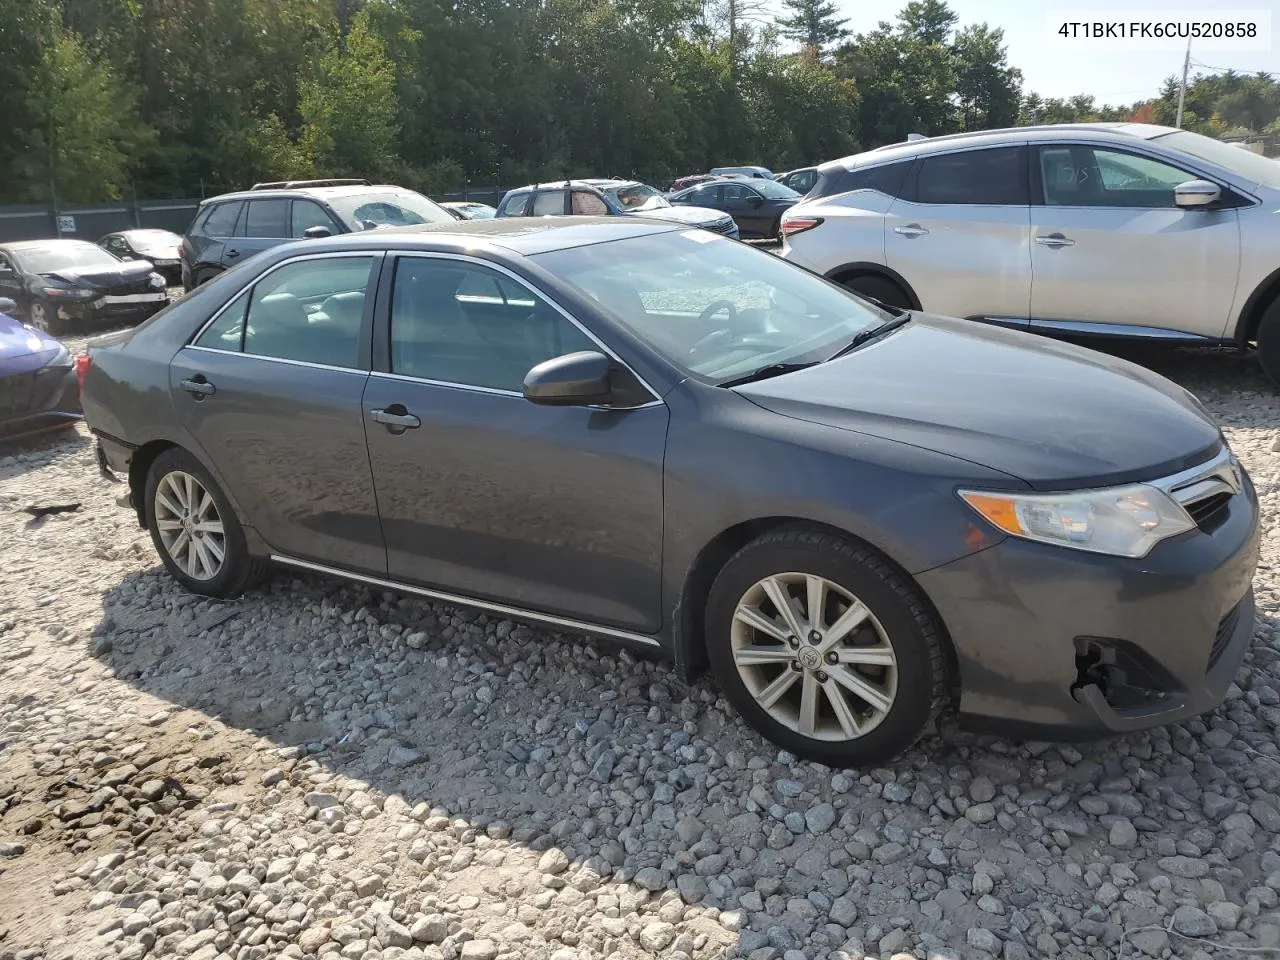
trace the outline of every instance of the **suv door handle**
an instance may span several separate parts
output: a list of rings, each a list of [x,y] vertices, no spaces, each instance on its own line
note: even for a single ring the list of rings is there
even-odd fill
[[[405,407],[400,404],[395,404],[385,409],[375,409],[370,411],[371,418],[376,422],[386,425],[391,433],[401,433],[406,429],[420,428],[421,422],[417,416],[408,413]]]
[[[895,227],[894,229],[895,233],[908,237],[916,237],[929,234],[929,230],[920,226],[917,222],[907,225]]]
[[[1050,247],[1064,247],[1073,246],[1075,241],[1067,237],[1061,233],[1053,233],[1053,234],[1038,236],[1034,238],[1036,243]]]
[[[183,389],[192,394],[198,401],[204,397],[212,395],[216,392],[215,386],[207,381],[203,375],[198,374],[191,378],[182,380],[180,384]]]

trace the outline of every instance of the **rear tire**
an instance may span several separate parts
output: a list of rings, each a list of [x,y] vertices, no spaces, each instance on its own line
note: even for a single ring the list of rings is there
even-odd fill
[[[930,606],[913,582],[872,549],[838,535],[794,526],[763,535],[742,548],[723,567],[710,590],[705,619],[708,657],[725,695],[744,719],[767,739],[801,757],[837,767],[862,767],[882,763],[910,748],[947,705],[947,672],[944,633]],[[783,614],[774,597],[793,608]]]
[[[1280,296],[1277,296],[1265,311],[1259,323],[1256,336],[1258,356],[1262,369],[1273,383],[1280,386]]]
[[[876,274],[861,274],[844,281],[844,286],[854,292],[878,301],[889,306],[909,310],[914,308],[910,298],[905,290],[893,280]]]
[[[243,530],[230,503],[208,472],[196,458],[182,448],[172,448],[159,454],[150,466],[145,487],[144,506],[146,523],[158,554],[170,575],[189,591],[218,598],[233,598],[263,578],[269,570],[266,562],[250,555]]]
[[[64,324],[57,314],[57,308],[38,300],[32,300],[27,309],[28,323],[34,328],[42,331],[52,336],[56,336],[64,332]]]

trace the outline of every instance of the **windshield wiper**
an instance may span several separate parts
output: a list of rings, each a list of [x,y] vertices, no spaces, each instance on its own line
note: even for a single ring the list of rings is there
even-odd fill
[[[895,317],[858,333],[849,342],[827,358],[827,360],[832,360],[851,352],[864,344],[906,324],[911,319],[909,313],[905,312],[900,316]]]
[[[728,388],[770,378],[810,367],[816,365],[819,361],[808,361],[806,362],[784,362],[768,364],[746,374],[720,383],[716,386]]]

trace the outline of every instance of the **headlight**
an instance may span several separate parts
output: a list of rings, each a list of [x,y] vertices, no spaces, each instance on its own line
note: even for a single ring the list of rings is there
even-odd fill
[[[1195,529],[1195,524],[1183,508],[1160,490],[1144,483],[1085,491],[1047,494],[1004,493],[963,490],[958,493],[964,501],[987,521],[1008,534],[1026,539],[1090,552],[1136,558],[1144,557],[1158,541]]]
[[[90,288],[60,287],[44,287],[43,294],[51,298],[74,299],[81,299],[95,296],[97,291]]]
[[[161,274],[152,272],[149,276],[149,280],[151,288],[156,289],[160,289],[166,287],[166,282],[164,278]]]

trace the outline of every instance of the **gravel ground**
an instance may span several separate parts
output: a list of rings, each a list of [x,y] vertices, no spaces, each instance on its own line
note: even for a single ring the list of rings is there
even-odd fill
[[[122,488],[98,476],[84,429],[29,445],[0,461],[0,958],[264,958],[318,956],[378,960],[748,956],[757,960],[864,957],[1217,957],[1280,953],[1280,756],[1280,643],[1277,639],[1280,470],[1270,447],[1280,420],[1280,401],[1249,360],[1228,353],[1148,352],[1139,357],[1197,392],[1220,419],[1258,486],[1266,511],[1256,641],[1224,708],[1200,720],[1100,744],[1061,747],[952,734],[925,741],[891,769],[835,771],[772,750],[733,716],[708,679],[685,687],[666,666],[575,638],[424,601],[287,573],[234,603],[187,596],[162,574],[148,538],[114,502]],[[80,510],[35,521],[22,511],[30,505],[77,502]]]

